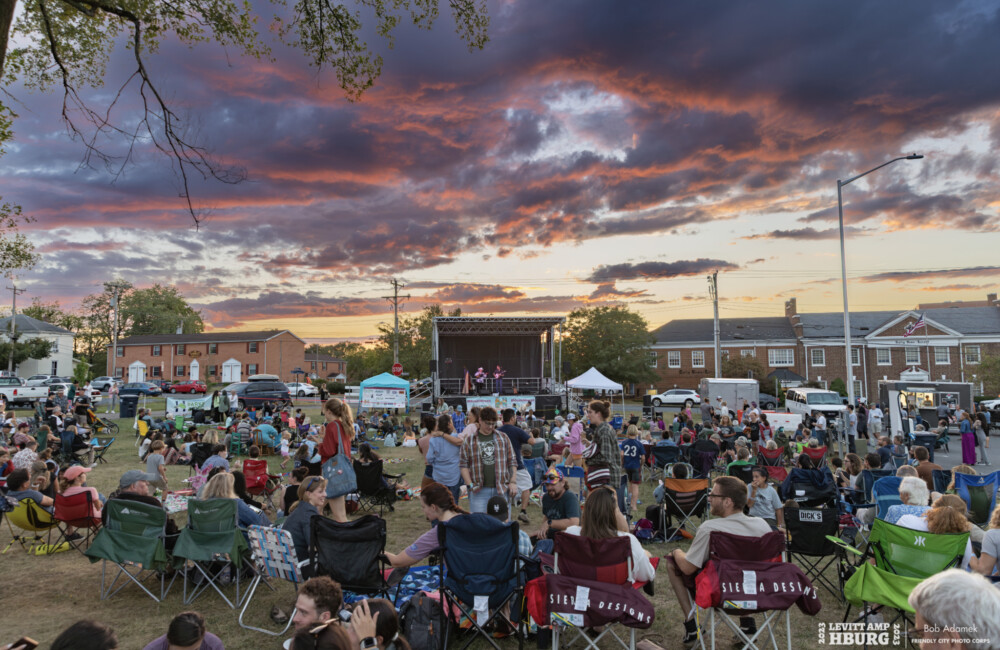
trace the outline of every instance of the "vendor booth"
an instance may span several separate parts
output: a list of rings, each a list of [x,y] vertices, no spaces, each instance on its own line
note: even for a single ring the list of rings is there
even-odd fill
[[[360,382],[359,409],[407,409],[409,404],[410,385],[408,381],[395,376],[389,373],[383,373]]]

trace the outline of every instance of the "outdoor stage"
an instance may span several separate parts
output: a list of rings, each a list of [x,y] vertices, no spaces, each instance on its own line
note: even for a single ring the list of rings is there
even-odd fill
[[[451,406],[462,406],[466,413],[470,407],[490,405],[499,408],[515,408],[522,411],[531,410],[552,418],[562,402],[561,326],[565,319],[560,317],[439,317],[433,319],[431,371],[434,404],[441,397]],[[473,377],[480,367],[489,375],[478,384]],[[506,372],[502,379],[495,379],[493,373],[498,365]],[[560,334],[557,346],[557,328]]]

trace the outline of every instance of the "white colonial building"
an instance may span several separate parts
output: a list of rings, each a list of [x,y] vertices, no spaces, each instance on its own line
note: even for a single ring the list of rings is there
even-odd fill
[[[15,330],[19,341],[37,338],[49,340],[53,345],[49,356],[42,359],[28,359],[14,369],[19,377],[26,378],[36,374],[47,374],[65,376],[72,376],[74,369],[73,359],[74,343],[74,333],[68,330],[18,313],[15,322]],[[0,319],[0,338],[5,341],[9,341],[11,332],[11,317]]]

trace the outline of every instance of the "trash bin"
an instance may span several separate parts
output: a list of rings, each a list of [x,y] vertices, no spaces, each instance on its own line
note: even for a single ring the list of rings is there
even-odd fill
[[[120,419],[128,419],[135,418],[137,411],[137,407],[139,398],[138,395],[122,395],[120,398]]]
[[[918,432],[913,434],[913,446],[923,446],[928,449],[930,462],[934,462],[934,450],[936,441],[938,436],[934,433],[928,433]]]

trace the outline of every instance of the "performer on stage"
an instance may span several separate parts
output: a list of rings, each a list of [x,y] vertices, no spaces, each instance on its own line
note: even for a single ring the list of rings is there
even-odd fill
[[[483,367],[479,367],[477,371],[474,376],[476,385],[476,395],[482,395],[483,391],[485,387],[485,381],[488,375],[487,374]]]
[[[495,381],[495,390],[496,394],[501,395],[503,394],[503,378],[506,373],[498,363],[493,374]]]

